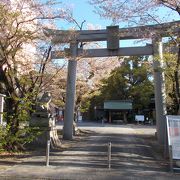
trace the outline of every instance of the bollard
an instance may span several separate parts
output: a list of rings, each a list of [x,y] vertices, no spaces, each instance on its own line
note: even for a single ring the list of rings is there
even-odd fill
[[[109,142],[108,145],[108,167],[110,170],[111,166],[111,142]]]
[[[49,160],[50,146],[50,140],[47,141],[46,154],[46,166],[49,166]]]

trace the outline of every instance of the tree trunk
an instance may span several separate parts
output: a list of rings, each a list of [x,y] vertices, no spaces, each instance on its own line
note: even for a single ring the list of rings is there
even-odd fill
[[[7,125],[10,125],[10,130],[9,128],[10,133],[15,135],[18,131],[19,129],[19,122],[17,117],[16,116],[17,112],[18,114],[17,109],[17,102],[16,102],[11,98],[7,98],[6,100],[6,104],[8,108],[7,111],[6,121],[7,119]],[[13,116],[13,120],[12,118]]]
[[[179,80],[180,76],[179,78],[180,74],[179,75],[180,60],[180,45],[179,43],[178,50],[178,54],[176,66],[176,69],[174,73],[175,77],[175,86],[176,90],[175,94],[176,92],[177,106],[177,114],[180,115],[180,87]]]

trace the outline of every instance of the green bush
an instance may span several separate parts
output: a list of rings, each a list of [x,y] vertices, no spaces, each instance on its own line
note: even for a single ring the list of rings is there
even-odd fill
[[[34,128],[30,127],[24,127],[16,132],[16,134],[11,134],[10,131],[10,126],[5,126],[7,127],[0,126],[0,151],[8,151],[15,152],[21,150],[25,150],[25,149],[24,145],[33,141],[36,137],[40,135],[40,132],[38,127]]]
[[[4,121],[9,123],[5,126],[1,126],[0,129],[0,150],[3,151],[14,151],[25,150],[24,145],[31,142],[39,135],[40,135],[40,132],[38,127],[29,127],[29,123],[31,115],[33,111],[32,106],[33,108],[33,104],[29,97],[29,95],[27,95],[23,98],[15,98],[13,99],[17,102],[16,105],[17,105],[16,110],[13,114],[4,113]]]

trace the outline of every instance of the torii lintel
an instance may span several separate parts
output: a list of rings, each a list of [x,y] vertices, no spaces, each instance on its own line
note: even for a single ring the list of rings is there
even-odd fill
[[[153,25],[142,26],[126,28],[118,28],[118,35],[117,33],[118,38],[123,40],[127,39],[135,39],[148,38],[152,38],[153,35],[158,35],[162,37],[166,37],[172,35],[172,34],[177,35],[180,31],[180,21],[175,21],[173,22],[165,23]],[[108,26],[107,29],[97,30],[60,30],[48,29],[44,29],[44,32],[47,37],[51,37],[51,39],[52,43],[57,44],[64,43],[68,43],[72,41],[84,42],[99,41],[107,41],[108,37]]]

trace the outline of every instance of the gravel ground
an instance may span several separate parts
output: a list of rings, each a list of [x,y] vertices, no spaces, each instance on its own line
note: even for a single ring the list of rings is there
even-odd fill
[[[175,179],[180,179],[180,174],[173,174],[169,172],[169,167],[168,162],[163,159],[161,150],[154,138],[155,131],[155,127],[151,126],[135,125],[104,125],[92,123],[83,123],[78,125],[82,132],[72,140],[74,141],[63,141],[63,150],[50,151],[50,167],[45,167],[45,152],[41,151],[35,154],[24,156],[8,160],[4,159],[0,159],[0,179],[74,179],[81,180],[92,179],[103,180],[110,179],[114,180],[119,179],[137,180],[152,179],[160,179],[164,180]],[[107,146],[110,141],[112,145],[112,149],[111,169],[108,168],[107,153]],[[58,129],[62,129],[62,125],[58,125]]]

